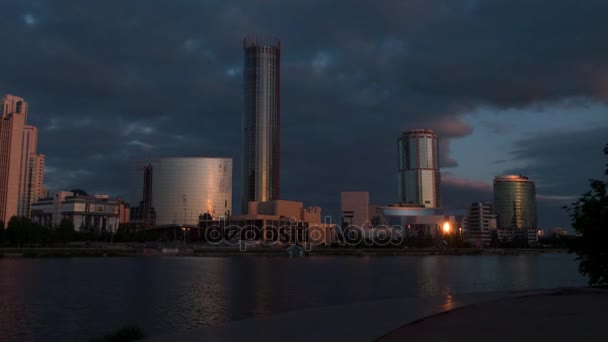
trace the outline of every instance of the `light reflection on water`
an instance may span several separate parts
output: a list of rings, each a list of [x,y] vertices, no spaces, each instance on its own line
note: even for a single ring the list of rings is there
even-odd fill
[[[518,290],[565,286],[585,286],[586,280],[577,274],[577,264],[570,255],[523,255],[516,256],[311,257],[299,258],[261,257],[153,258],[0,259],[0,337],[10,340],[84,340],[101,335],[127,323],[137,324],[150,334],[189,329],[239,319],[264,316],[303,308],[345,304],[386,298],[444,296],[446,310],[454,306],[456,294],[468,292]]]

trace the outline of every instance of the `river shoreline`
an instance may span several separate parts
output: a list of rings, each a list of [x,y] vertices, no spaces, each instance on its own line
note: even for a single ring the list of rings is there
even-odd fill
[[[103,247],[35,247],[13,248],[0,248],[0,257],[11,258],[41,258],[64,257],[139,257],[162,256],[166,257],[187,256],[210,257],[233,256],[266,256],[287,257],[289,253],[284,249],[258,248],[254,249],[240,250],[236,248],[226,248],[214,247],[200,248],[185,246],[157,248],[115,247],[107,246]],[[342,248],[319,248],[306,251],[306,256],[395,256],[458,255],[518,255],[557,254],[569,253],[564,249],[442,249],[419,249],[415,248],[403,249],[364,249]]]

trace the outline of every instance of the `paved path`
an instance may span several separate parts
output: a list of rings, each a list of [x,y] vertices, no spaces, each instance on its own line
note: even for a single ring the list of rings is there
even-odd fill
[[[439,342],[446,341],[516,341],[520,342],[531,341],[571,342],[576,341],[608,341],[608,290],[562,290],[544,294],[504,298],[499,300],[472,305],[441,313],[406,325],[379,339],[380,342],[409,341]]]

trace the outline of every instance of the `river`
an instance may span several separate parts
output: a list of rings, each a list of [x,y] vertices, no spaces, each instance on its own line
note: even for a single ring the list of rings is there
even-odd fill
[[[149,336],[247,318],[265,316],[298,309],[402,297],[419,297],[490,291],[502,291],[586,285],[586,279],[577,273],[577,264],[572,255],[562,254],[511,256],[427,256],[359,257],[332,256],[299,258],[242,256],[232,257],[155,257],[36,259],[0,258],[0,341],[43,341],[85,341],[112,331],[126,324],[136,324]]]

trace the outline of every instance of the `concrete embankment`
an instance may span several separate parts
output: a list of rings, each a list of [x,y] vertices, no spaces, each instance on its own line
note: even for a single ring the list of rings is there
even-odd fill
[[[147,248],[126,246],[116,247],[107,244],[106,246],[84,247],[34,247],[12,248],[0,248],[0,257],[100,257],[165,256],[194,256],[207,257],[230,256],[273,256],[282,257],[289,256],[285,248],[249,248],[245,250],[231,247],[223,247],[177,246]],[[522,255],[550,253],[568,253],[562,249],[438,249],[420,249],[416,248],[404,249],[365,249],[343,248],[315,248],[307,251],[304,255],[311,256],[411,256],[434,255]]]

